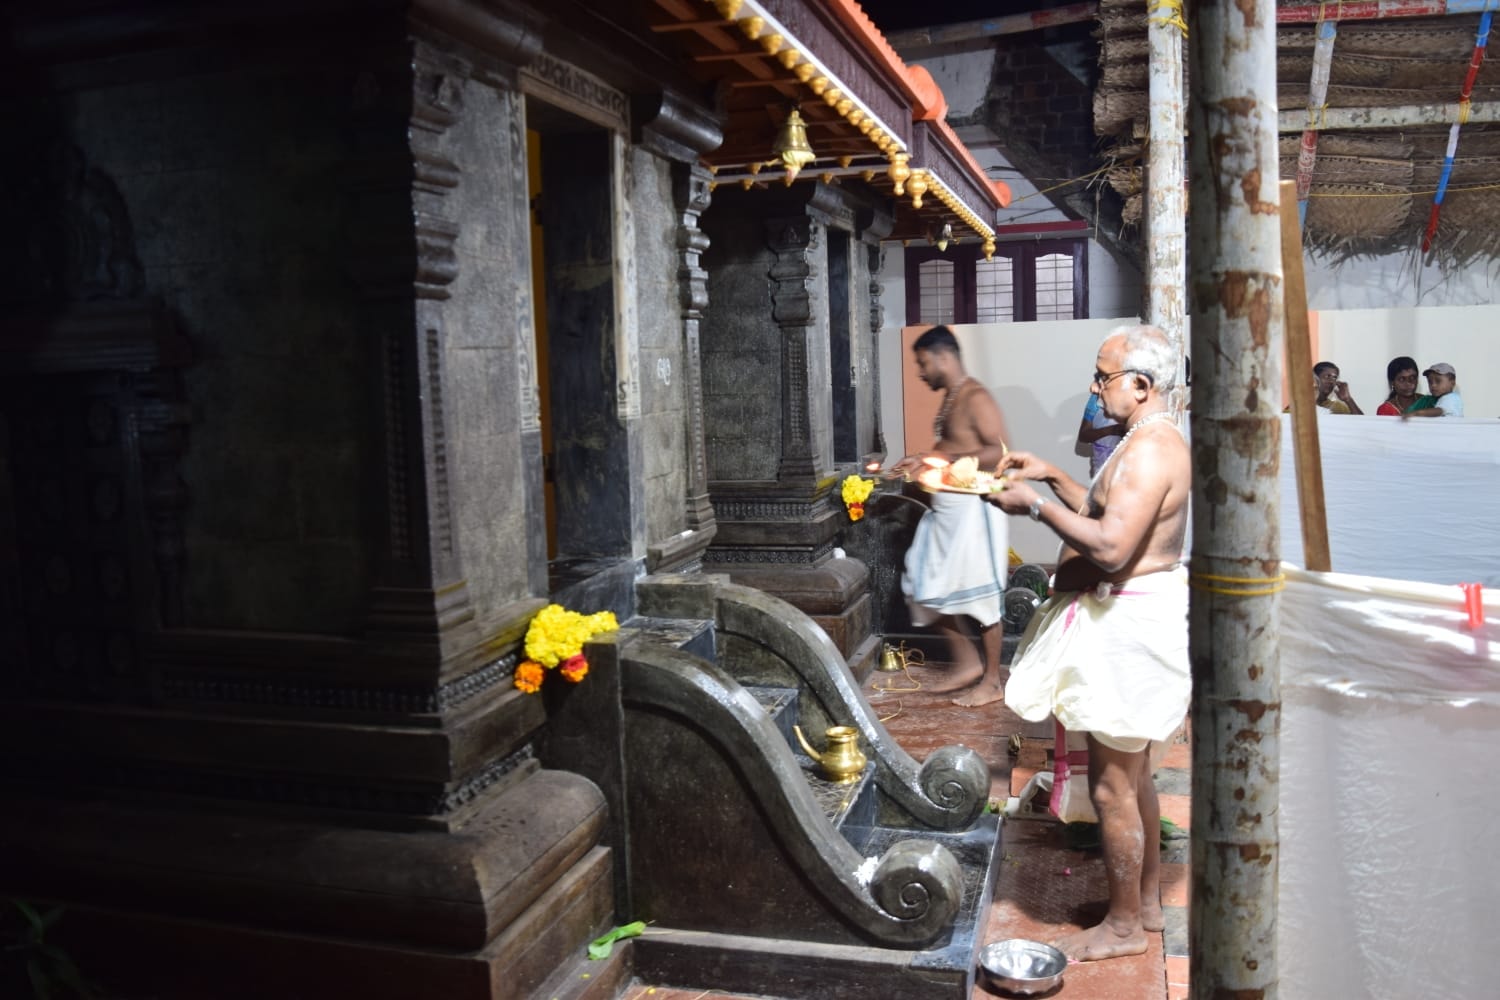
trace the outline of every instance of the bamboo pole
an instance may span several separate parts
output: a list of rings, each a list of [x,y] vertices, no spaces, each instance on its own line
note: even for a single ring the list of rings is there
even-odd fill
[[[1191,145],[1190,246],[1194,394],[1191,419],[1194,463],[1190,630],[1193,683],[1193,800],[1191,841],[1190,988],[1192,998],[1275,997],[1280,986],[1275,937],[1279,838],[1277,823],[1280,701],[1277,634],[1280,581],[1279,527],[1280,345],[1284,317],[1279,228],[1278,140],[1274,125],[1276,78],[1275,4],[1269,0],[1203,0],[1190,6]]]
[[[1276,19],[1279,24],[1313,23],[1327,19],[1342,21],[1361,21],[1473,14],[1500,8],[1500,3],[1495,0],[1352,0],[1352,2],[1290,4],[1277,8]]]
[[[1148,18],[1150,123],[1146,183],[1147,204],[1145,237],[1147,269],[1147,321],[1164,330],[1177,352],[1179,380],[1169,405],[1180,418],[1186,401],[1183,373],[1185,350],[1186,241],[1185,138],[1181,7],[1167,4],[1154,9]]]
[[[1320,110],[1314,118],[1304,111],[1282,111],[1277,114],[1277,129],[1282,132],[1370,129],[1391,129],[1423,125],[1446,125],[1462,120],[1471,124],[1500,122],[1500,102],[1482,102],[1469,105],[1466,116],[1461,103],[1450,103],[1388,107],[1354,107]]]
[[[1298,182],[1282,181],[1280,213],[1282,266],[1285,278],[1286,356],[1292,407],[1291,418],[1304,566],[1309,570],[1324,572],[1331,570],[1316,402],[1311,378],[1314,362],[1312,358],[1299,219]]]
[[[1309,88],[1308,121],[1315,121],[1319,112],[1325,107],[1330,76],[1332,55],[1337,34],[1337,21],[1319,21]],[[1296,193],[1299,220],[1305,221],[1307,202],[1315,166],[1319,132],[1311,127],[1302,132],[1297,168]]]

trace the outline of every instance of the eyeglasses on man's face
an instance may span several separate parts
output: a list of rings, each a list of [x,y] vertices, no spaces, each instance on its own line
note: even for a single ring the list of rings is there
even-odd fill
[[[1115,379],[1124,375],[1133,373],[1136,370],[1128,369],[1124,369],[1119,371],[1108,373],[1101,372],[1096,370],[1093,374],[1091,385],[1097,392],[1101,392]]]

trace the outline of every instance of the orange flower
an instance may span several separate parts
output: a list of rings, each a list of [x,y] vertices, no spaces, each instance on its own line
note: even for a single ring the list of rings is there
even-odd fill
[[[539,664],[531,660],[525,660],[518,664],[514,673],[514,686],[525,693],[534,693],[539,690],[544,676],[544,668]]]
[[[573,683],[580,683],[588,673],[588,665],[583,655],[579,653],[560,663],[560,671],[563,677]]]
[[[853,502],[848,505],[848,511],[851,521],[856,522],[864,517],[865,509],[865,505],[861,502]]]

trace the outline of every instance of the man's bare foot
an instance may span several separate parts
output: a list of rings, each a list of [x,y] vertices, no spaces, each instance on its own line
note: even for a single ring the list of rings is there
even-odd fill
[[[1152,902],[1143,902],[1141,908],[1141,922],[1143,930],[1154,933],[1163,931],[1165,926],[1164,913],[1161,903],[1157,900]]]
[[[1149,947],[1145,929],[1138,925],[1125,932],[1118,931],[1107,921],[1057,941],[1055,945],[1071,960],[1080,962],[1097,961],[1145,953]]]
[[[1071,920],[1081,924],[1092,924],[1102,922],[1109,913],[1108,900],[1096,900],[1079,905],[1074,911]],[[1141,921],[1143,930],[1150,932],[1160,932],[1164,930],[1165,925],[1163,908],[1159,901],[1152,903],[1143,903],[1141,909]]]
[[[948,668],[944,671],[944,680],[930,686],[925,690],[937,694],[947,694],[963,690],[972,686],[982,678],[984,670],[983,665],[977,662],[971,665],[955,666]]]
[[[982,681],[973,685],[958,696],[952,699],[952,703],[961,707],[979,707],[1003,700],[1004,692],[1004,683],[998,685],[987,683]]]

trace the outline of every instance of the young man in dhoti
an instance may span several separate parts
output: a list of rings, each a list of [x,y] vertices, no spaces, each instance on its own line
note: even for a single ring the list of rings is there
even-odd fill
[[[901,584],[914,625],[933,625],[947,641],[952,667],[952,676],[929,691],[958,693],[953,702],[969,708],[1000,700],[1005,689],[1001,669],[1003,601],[1009,550],[1006,518],[975,495],[935,492],[929,511],[920,521],[905,560]],[[928,457],[951,463],[966,457],[976,458],[979,469],[992,470],[1005,452],[1005,426],[1000,407],[987,389],[965,372],[957,340],[947,326],[936,326],[922,333],[912,346],[920,377],[930,388],[945,393],[934,425],[935,441],[930,451],[904,457],[892,467],[890,475],[916,476]],[[976,621],[984,657],[979,656],[961,622],[966,617]]]
[[[1155,327],[1137,326],[1114,331],[1099,348],[1091,387],[1106,414],[1127,428],[1122,441],[1086,487],[1034,455],[1012,451],[1001,463],[1007,485],[989,500],[1010,514],[1026,514],[1051,528],[1062,540],[1051,596],[1034,617],[1018,650],[1005,691],[1007,706],[1029,721],[1041,721],[1050,713],[1068,730],[1088,734],[1090,797],[1098,815],[1109,894],[1108,910],[1103,922],[1056,943],[1071,959],[1083,961],[1144,953],[1148,933],[1164,927],[1159,890],[1159,805],[1151,774],[1150,749],[1173,735],[1187,712],[1192,682],[1187,647],[1188,588],[1181,564],[1191,484],[1190,451],[1165,401],[1176,380],[1177,357],[1165,335]],[[1046,483],[1057,500],[1041,495],[1028,481]]]

